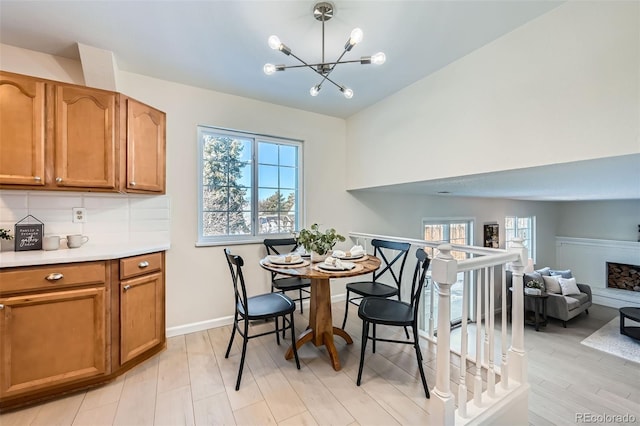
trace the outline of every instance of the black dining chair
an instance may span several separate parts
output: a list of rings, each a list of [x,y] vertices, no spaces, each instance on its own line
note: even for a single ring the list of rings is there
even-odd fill
[[[377,239],[372,239],[371,244],[374,248],[373,255],[381,259],[381,266],[378,270],[373,272],[373,279],[370,281],[359,281],[346,284],[346,294],[345,313],[341,329],[345,329],[348,314],[349,304],[358,305],[360,300],[365,297],[372,296],[386,298],[397,296],[399,300],[399,294],[404,268],[409,250],[411,246],[409,243],[396,242]],[[399,269],[395,270],[392,268],[399,263],[400,265]],[[391,285],[383,283],[382,280],[393,283]],[[357,296],[350,298],[350,293],[355,293]]]
[[[244,262],[240,256],[231,254],[230,250],[225,248],[224,252],[229,267],[234,288],[235,306],[234,323],[225,358],[228,358],[232,346],[236,331],[242,336],[243,341],[241,358],[235,390],[239,390],[245,359],[247,344],[249,339],[275,333],[277,344],[281,344],[279,332],[291,328],[292,346],[297,368],[300,369],[300,365],[295,342],[294,320],[295,304],[289,297],[281,293],[268,293],[247,297],[245,282],[242,270]],[[275,329],[257,334],[249,335],[249,321],[262,320],[275,318]],[[278,327],[280,317],[282,317],[282,329]],[[242,328],[239,322],[243,323]]]
[[[310,287],[311,283],[310,279],[305,279],[298,277],[286,277],[271,271],[271,291],[277,291],[284,293],[291,291],[298,291],[298,298],[292,299],[299,302],[300,308],[300,312],[303,313],[303,300],[310,298]],[[276,255],[292,253],[299,247],[295,238],[279,238],[277,239],[264,239],[263,243],[266,249],[268,255]]]
[[[361,354],[357,382],[360,387],[367,341],[372,340],[373,352],[374,354],[376,341],[396,343],[413,345],[417,356],[418,366],[426,398],[430,398],[428,387],[422,363],[423,360],[419,344],[418,329],[417,323],[419,302],[422,294],[427,270],[430,264],[430,260],[423,248],[418,248],[416,252],[417,260],[413,276],[410,302],[378,297],[365,297],[359,305],[358,316],[363,320],[362,331]],[[376,336],[376,325],[396,327],[411,327],[413,331],[413,338],[406,340],[389,339]],[[372,325],[372,336],[368,336],[370,325]]]

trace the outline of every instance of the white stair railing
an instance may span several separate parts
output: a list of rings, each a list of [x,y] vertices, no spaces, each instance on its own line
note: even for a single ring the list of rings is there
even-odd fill
[[[515,423],[527,423],[527,405],[528,387],[526,370],[527,366],[524,344],[523,271],[528,255],[520,240],[514,240],[509,250],[492,249],[452,244],[441,244],[421,240],[357,233],[349,233],[354,240],[379,238],[388,240],[409,242],[416,246],[437,248],[436,254],[431,263],[431,287],[426,291],[437,297],[437,333],[433,329],[433,321],[429,321],[428,330],[422,335],[436,344],[436,382],[432,394],[432,424],[452,425],[457,424],[470,424],[509,419]],[[454,345],[451,340],[451,286],[456,283],[460,272],[464,272],[461,329]],[[460,370],[458,384],[457,402],[451,391],[450,370],[451,353],[460,355]],[[510,291],[506,286],[505,272],[508,263],[512,271],[511,339],[509,343],[507,311],[507,298]],[[496,276],[500,276],[499,298],[501,302],[500,333],[497,338],[495,329]],[[452,251],[469,253],[473,257],[458,261],[451,255]],[[467,361],[475,369],[472,382],[467,384]],[[423,303],[430,307],[429,318],[433,319],[434,298]],[[475,319],[468,316],[469,308],[475,305]],[[475,323],[475,332],[469,332],[470,323]],[[499,349],[495,348],[496,338],[500,339]],[[500,368],[496,368],[496,359],[500,359]],[[470,390],[473,398],[467,398]],[[495,386],[499,377],[500,386]],[[486,382],[482,377],[486,371]],[[473,347],[474,354],[469,353]]]

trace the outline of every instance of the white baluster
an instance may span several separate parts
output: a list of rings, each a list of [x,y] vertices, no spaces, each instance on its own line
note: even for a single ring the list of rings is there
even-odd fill
[[[482,332],[481,334],[482,326],[482,293],[483,283],[481,271],[478,269],[478,279],[476,287],[476,352],[475,365],[474,388],[474,404],[479,407],[482,405],[482,379],[481,375],[482,363]]]
[[[495,275],[494,267],[487,269],[489,280],[488,278],[489,290],[489,307],[488,330],[489,334],[488,339],[488,361],[487,384],[487,393],[489,397],[495,397],[495,379],[494,352],[495,316],[495,304],[494,300],[495,296],[495,291],[494,287],[495,283]]]
[[[502,294],[501,336],[501,383],[503,389],[507,389],[509,385],[507,350],[507,330],[508,326],[507,311],[507,299],[509,291],[506,285],[506,272],[503,264],[501,268],[502,282],[501,290]]]
[[[467,370],[466,366],[466,362],[468,350],[468,333],[467,329],[469,305],[470,281],[470,272],[466,271],[464,275],[462,309],[461,338],[460,368],[458,394],[458,412],[461,417],[466,417],[467,413],[467,397],[466,374]]]

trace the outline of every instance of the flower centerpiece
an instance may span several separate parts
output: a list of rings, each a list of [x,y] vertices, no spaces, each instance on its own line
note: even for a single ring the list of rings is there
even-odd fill
[[[335,245],[338,241],[345,242],[345,237],[337,233],[334,228],[327,229],[325,232],[320,232],[318,224],[314,224],[308,229],[301,229],[296,237],[298,244],[304,248],[311,256],[311,261],[321,261],[325,259],[328,253]]]
[[[536,295],[540,295],[544,289],[544,284],[541,282],[537,280],[533,279],[525,283],[525,293],[527,294]]]

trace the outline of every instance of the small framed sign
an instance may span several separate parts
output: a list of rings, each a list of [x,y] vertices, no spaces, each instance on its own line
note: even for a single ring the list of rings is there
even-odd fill
[[[15,233],[14,237],[15,243],[15,251],[42,250],[42,241],[44,233],[44,224],[32,215],[29,215],[24,218],[15,224]],[[31,222],[31,219],[38,223],[22,223],[25,222]]]

